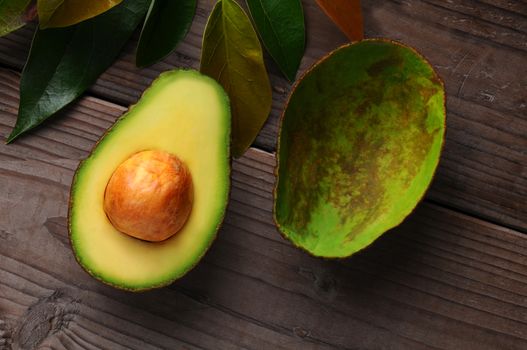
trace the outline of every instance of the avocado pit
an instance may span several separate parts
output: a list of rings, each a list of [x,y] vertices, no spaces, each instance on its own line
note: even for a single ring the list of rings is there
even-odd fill
[[[168,152],[157,150],[149,150],[135,153],[118,166],[112,175],[106,187],[104,198],[104,210],[112,225],[118,230],[126,234],[139,239],[154,242],[166,240],[175,234],[183,227],[191,212],[193,199],[192,190],[192,178],[187,166],[176,156]]]

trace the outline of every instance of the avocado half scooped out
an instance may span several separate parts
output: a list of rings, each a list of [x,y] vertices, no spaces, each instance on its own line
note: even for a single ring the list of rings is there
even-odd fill
[[[280,231],[296,245],[316,256],[327,257],[346,257],[366,247],[382,234],[400,223],[414,208],[424,194],[432,179],[438,163],[443,143],[445,128],[445,94],[443,84],[429,63],[413,49],[400,43],[382,39],[372,39],[346,45],[336,50],[318,63],[305,74],[294,88],[282,117],[282,123],[279,141],[277,180],[275,195],[274,216]]]
[[[223,219],[228,198],[230,166],[229,154],[230,136],[230,112],[228,98],[222,87],[212,79],[192,70],[175,70],[161,74],[145,92],[138,103],[130,108],[100,140],[87,158],[79,166],[74,177],[71,191],[69,221],[70,238],[75,255],[81,266],[94,277],[117,288],[136,291],[164,286],[185,274],[198,262],[212,242]]]

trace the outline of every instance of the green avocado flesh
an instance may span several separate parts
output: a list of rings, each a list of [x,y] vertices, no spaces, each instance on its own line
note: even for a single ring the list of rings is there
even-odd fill
[[[316,256],[329,257],[346,257],[366,247],[383,233],[397,225],[410,213],[424,194],[431,181],[439,160],[445,131],[445,94],[443,84],[428,62],[412,49],[401,44],[381,39],[363,41],[339,48],[312,68],[302,79],[293,91],[283,116],[279,142],[277,179],[274,214],[280,231],[295,244]]]
[[[222,88],[212,79],[190,70],[176,70],[162,74],[143,95],[140,101],[129,110],[102,138],[85,161],[81,163],[74,177],[71,193],[69,223],[71,243],[78,262],[94,277],[116,287],[129,290],[140,290],[163,286],[182,276],[198,262],[214,239],[223,218],[228,198],[230,165],[229,156],[230,132],[230,112],[228,98]],[[180,231],[166,241],[154,243],[133,238],[116,230],[107,218],[103,206],[105,188],[115,169],[130,156],[142,150],[161,150],[174,154],[186,164],[192,176],[194,201],[189,219]]]

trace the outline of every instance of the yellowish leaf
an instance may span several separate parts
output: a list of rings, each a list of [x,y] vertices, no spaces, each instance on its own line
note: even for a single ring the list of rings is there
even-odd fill
[[[37,9],[41,28],[56,27],[66,27],[96,16],[108,10],[122,2],[122,0],[38,0],[37,5]]]
[[[246,149],[251,145],[270,113],[272,101],[272,91],[264,63],[262,49],[256,33],[247,15],[235,0],[219,0],[214,8],[208,20],[204,35],[200,71],[205,74],[217,80],[224,88],[229,95],[232,115],[232,154],[236,157],[242,156]]]

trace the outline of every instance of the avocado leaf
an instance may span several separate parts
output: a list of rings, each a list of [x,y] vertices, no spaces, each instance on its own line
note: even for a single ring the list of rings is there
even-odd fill
[[[256,33],[249,18],[240,6],[233,0],[218,0],[208,20],[204,35],[201,62],[201,72],[215,79],[224,87],[230,98],[232,118],[232,152],[235,157],[240,157],[253,142],[268,116],[271,109],[272,97],[271,87],[264,63],[262,49]]]
[[[317,3],[323,10],[349,39],[352,41],[358,41],[363,39],[363,21],[360,0],[316,0]]]
[[[190,28],[195,14],[196,6],[196,0],[153,0],[148,11],[141,33],[137,49],[136,58],[136,65],[139,67],[144,67],[158,62],[172,52],[180,41],[184,38]]]
[[[31,8],[30,4],[31,0],[0,0],[0,36],[5,35],[25,25],[28,21],[32,19],[29,15],[27,10]]]
[[[34,36],[29,56],[22,74],[20,86],[20,102],[17,122],[7,141],[9,143],[22,134],[38,125],[81,95],[113,62],[147,11],[149,4],[149,0],[126,0],[120,5],[102,15],[70,27],[41,30],[37,30]]]
[[[83,0],[37,0],[37,9],[41,28],[58,27],[63,27],[72,25],[96,16],[108,10],[122,2],[122,0],[107,0],[103,1]]]
[[[305,28],[302,4],[300,0],[247,0],[248,7],[253,20],[264,45],[271,56],[289,81],[294,81],[302,58],[304,54],[305,44]]]

